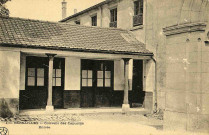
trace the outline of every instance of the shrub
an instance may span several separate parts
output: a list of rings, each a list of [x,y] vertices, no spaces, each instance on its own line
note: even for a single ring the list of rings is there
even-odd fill
[[[0,102],[0,117],[5,118],[6,118],[9,117],[7,118],[13,117],[13,114],[9,108],[8,104],[5,99],[2,99]]]

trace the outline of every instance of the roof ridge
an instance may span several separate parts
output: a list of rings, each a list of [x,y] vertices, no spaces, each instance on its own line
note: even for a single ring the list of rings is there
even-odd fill
[[[74,24],[70,24],[66,22],[61,22],[47,21],[43,20],[31,19],[27,18],[13,17],[4,16],[0,16],[0,18],[12,19],[27,20],[25,21],[39,22],[52,23],[57,24],[68,25],[81,27],[85,27],[99,29],[107,29],[111,30],[124,31],[129,31],[127,30],[119,28],[107,27],[90,26],[80,25]]]

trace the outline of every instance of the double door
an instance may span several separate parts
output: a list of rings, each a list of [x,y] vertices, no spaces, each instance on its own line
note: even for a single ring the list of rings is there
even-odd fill
[[[101,60],[82,60],[81,63],[81,107],[107,107],[111,106],[111,102],[113,91],[113,78],[114,72],[113,74],[114,65],[113,61]]]

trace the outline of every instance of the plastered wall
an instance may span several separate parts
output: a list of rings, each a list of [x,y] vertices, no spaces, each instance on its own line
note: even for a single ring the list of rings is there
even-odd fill
[[[19,92],[20,74],[20,52],[8,51],[0,51],[0,76],[1,74],[0,81],[0,98],[19,98]]]
[[[67,90],[80,90],[81,84],[80,79],[80,75],[81,65],[80,58],[72,57],[65,57],[65,81],[64,85],[65,83],[64,89]]]

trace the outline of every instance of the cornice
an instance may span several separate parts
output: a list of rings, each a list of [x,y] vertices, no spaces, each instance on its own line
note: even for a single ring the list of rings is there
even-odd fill
[[[199,31],[205,31],[206,25],[206,23],[202,22],[199,22],[195,23],[191,23],[176,25],[171,26],[163,28],[163,31],[166,36],[174,35],[184,33]]]

